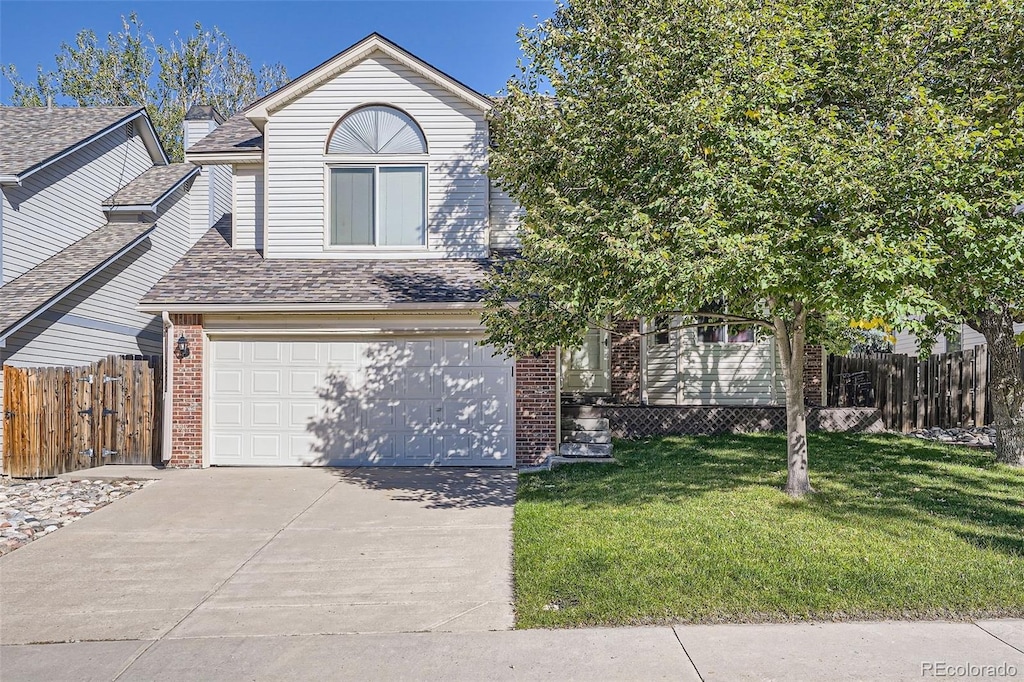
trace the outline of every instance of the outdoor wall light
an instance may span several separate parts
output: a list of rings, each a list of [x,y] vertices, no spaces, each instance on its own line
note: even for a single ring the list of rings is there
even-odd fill
[[[176,355],[179,359],[187,357],[190,355],[190,351],[187,338],[182,334],[178,339],[176,343]]]

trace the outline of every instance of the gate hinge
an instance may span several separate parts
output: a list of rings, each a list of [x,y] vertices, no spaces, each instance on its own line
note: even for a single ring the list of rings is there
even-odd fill
[[[105,448],[101,450],[103,458],[104,457],[116,455],[118,454],[117,451],[111,450]]]
[[[11,419],[17,414],[13,411],[8,410],[3,413],[5,419]]]
[[[92,415],[93,413],[93,409],[94,408],[91,407],[79,410],[78,409],[78,414],[81,415]]]
[[[108,408],[103,408],[102,411],[102,416],[107,416],[115,414],[116,411]]]
[[[89,384],[93,384],[94,382],[94,375],[90,374],[86,376],[78,378],[77,381],[80,382],[84,382]]]
[[[123,377],[121,377],[104,376],[103,381],[104,384],[117,381],[121,381]]]
[[[80,450],[80,455],[82,455],[91,458],[94,456],[94,452],[92,448],[91,448],[81,451]]]

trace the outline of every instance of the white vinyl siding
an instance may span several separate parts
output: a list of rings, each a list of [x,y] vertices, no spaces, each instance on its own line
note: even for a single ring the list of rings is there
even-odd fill
[[[261,250],[263,245],[263,213],[264,207],[263,184],[263,170],[261,166],[239,166],[234,168],[233,180],[234,186],[233,245],[235,249],[254,250]]]
[[[489,202],[490,244],[491,248],[502,249],[518,248],[520,244],[519,237],[519,227],[522,209],[510,196],[491,181]]]
[[[699,343],[695,327],[681,327],[684,321],[674,316],[668,344],[654,344],[654,335],[645,336],[645,391],[650,405],[767,405],[784,403],[784,376],[775,349],[774,340],[765,336],[755,343]]]
[[[325,181],[324,165],[331,159],[324,151],[333,126],[349,111],[367,104],[387,104],[407,112],[423,130],[429,148],[427,205],[428,245],[433,255],[456,257],[484,257],[487,253],[488,183],[484,173],[487,145],[486,114],[378,52],[272,114],[265,128],[267,258],[313,258],[378,257],[374,250],[355,252],[327,248],[325,220],[330,212],[324,202],[329,183]]]
[[[9,282],[106,223],[107,219],[101,205],[105,199],[152,166],[153,161],[139,135],[128,136],[123,125],[81,149],[29,176],[21,187],[3,187],[3,270],[0,284]]]
[[[919,338],[911,332],[903,331],[896,334],[896,342],[894,348],[894,353],[915,356],[919,355]],[[986,344],[986,340],[982,334],[964,323],[961,327],[961,340],[960,347],[964,350],[968,350],[980,345]],[[944,335],[939,335],[931,350],[932,354],[939,354],[948,352],[948,343]],[[1014,325],[1015,334],[1024,332],[1024,324],[1019,323]]]

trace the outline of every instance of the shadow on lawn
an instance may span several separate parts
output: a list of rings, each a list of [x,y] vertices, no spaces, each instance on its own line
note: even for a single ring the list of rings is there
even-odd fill
[[[848,523],[856,516],[876,527],[890,526],[894,532],[905,532],[908,520],[950,532],[975,545],[1014,555],[1024,555],[1024,473],[994,464],[992,452],[935,444],[894,436],[872,436],[845,434],[813,434],[810,438],[811,480],[820,492],[804,501],[791,501],[780,491],[785,481],[785,438],[781,433],[708,437],[673,437],[616,444],[616,456],[622,464],[568,468],[521,480],[519,496],[521,500],[590,506],[613,506],[679,502],[693,497],[761,486],[778,490],[778,513],[818,515],[838,523]]]

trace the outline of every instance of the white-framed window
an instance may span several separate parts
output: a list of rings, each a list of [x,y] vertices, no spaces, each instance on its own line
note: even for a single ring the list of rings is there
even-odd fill
[[[329,170],[329,187],[330,201],[328,242],[330,246],[386,246],[409,247],[426,246],[426,165],[392,165],[376,164],[331,166]]]
[[[667,345],[671,342],[670,325],[671,319],[669,315],[659,315],[654,318],[652,326],[653,333],[652,346],[660,346]]]
[[[751,344],[757,341],[756,326],[748,323],[725,323],[719,318],[698,316],[696,320],[696,337],[698,342],[706,344],[727,343]],[[726,314],[728,309],[723,302],[709,307],[705,311],[709,313]]]
[[[385,105],[369,105],[355,109],[340,119],[328,137],[325,153],[327,161],[327,247],[374,247],[425,248],[427,244],[427,206],[428,160],[426,139],[419,125],[404,111]]]

